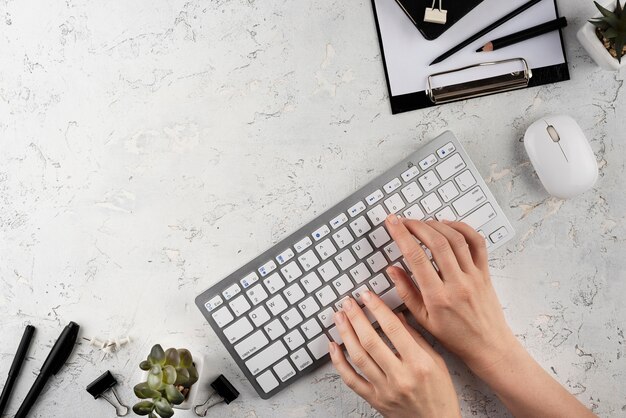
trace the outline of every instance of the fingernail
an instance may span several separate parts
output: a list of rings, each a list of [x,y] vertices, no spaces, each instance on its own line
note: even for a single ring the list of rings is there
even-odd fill
[[[388,276],[392,281],[394,283],[396,283],[395,275],[395,271],[393,274],[394,269],[389,269],[387,270]]]
[[[345,311],[349,311],[352,310],[353,306],[353,301],[350,299],[348,299],[343,302],[342,306]]]
[[[396,214],[390,214],[387,218],[390,223],[394,225],[397,225],[399,222],[399,220]]]
[[[371,292],[368,290],[369,291],[365,291],[362,295],[362,300],[366,303],[370,302],[372,298]]]
[[[444,219],[440,221],[445,224],[449,224],[452,223],[450,220]]]
[[[345,317],[343,312],[339,311],[334,314],[334,320],[335,324],[343,324],[345,320]]]
[[[329,351],[331,355],[334,355],[336,350],[335,344],[334,344],[331,342],[329,342]]]

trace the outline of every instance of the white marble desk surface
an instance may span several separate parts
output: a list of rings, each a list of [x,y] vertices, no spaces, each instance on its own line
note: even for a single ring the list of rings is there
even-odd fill
[[[215,410],[240,417],[373,416],[376,412],[343,386],[331,366],[324,367],[267,402],[258,398],[195,307],[194,296],[445,129],[452,129],[460,138],[516,228],[518,237],[490,258],[494,281],[511,325],[530,352],[557,379],[601,416],[623,416],[626,412],[626,303],[626,198],[624,192],[626,100],[622,82],[612,73],[599,71],[575,40],[575,32],[594,9],[590,0],[559,1],[571,25],[564,32],[573,81],[393,116],[390,112],[370,1],[180,0],[38,2],[6,0],[0,2],[0,377],[3,382],[25,324],[37,325],[37,335],[8,412],[13,414],[62,328],[71,319],[81,324],[83,336],[111,337],[132,335],[134,344],[107,360],[83,342],[76,348],[68,367],[53,380],[33,411],[32,417],[111,417],[112,409],[103,401],[94,401],[83,388],[107,368],[120,377],[120,395],[130,403],[137,365],[155,341],[183,345],[209,355],[212,376],[224,372],[243,393],[236,403]],[[597,186],[582,197],[567,201],[552,199],[542,190],[519,141],[530,122],[552,111],[572,114],[588,134],[602,171]],[[504,406],[455,359],[447,356],[465,416],[507,416]]]

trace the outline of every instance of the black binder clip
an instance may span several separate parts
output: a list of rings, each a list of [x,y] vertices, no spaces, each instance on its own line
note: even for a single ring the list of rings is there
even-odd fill
[[[126,405],[122,403],[115,390],[114,387],[118,382],[108,370],[99,377],[87,386],[86,389],[95,399],[102,398],[104,399],[115,408],[117,417],[122,417],[128,415],[131,409]],[[109,390],[112,392],[119,405],[119,407],[103,394]],[[124,413],[120,414],[119,410],[124,411]]]
[[[228,404],[234,400],[239,396],[239,392],[234,387],[226,378],[224,375],[220,375],[216,380],[210,384],[214,391],[205,402],[194,407],[194,411],[197,416],[204,417],[207,415],[209,409],[218,404],[224,402]],[[215,395],[217,394],[216,401],[211,402]],[[221,400],[218,398],[221,397]]]

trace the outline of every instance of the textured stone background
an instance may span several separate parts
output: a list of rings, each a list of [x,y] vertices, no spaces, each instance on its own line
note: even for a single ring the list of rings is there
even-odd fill
[[[34,417],[110,417],[113,410],[103,401],[94,401],[83,388],[107,368],[119,376],[121,396],[130,403],[139,363],[154,342],[183,345],[208,355],[212,378],[222,371],[243,392],[239,401],[216,411],[244,417],[373,416],[375,411],[344,387],[328,365],[267,402],[258,398],[192,303],[198,293],[447,128],[453,130],[463,142],[517,230],[517,237],[490,258],[494,280],[512,327],[534,357],[585,404],[602,416],[623,416],[626,412],[626,313],[624,157],[626,153],[626,102],[622,80],[594,65],[575,39],[575,32],[594,9],[591,0],[558,1],[571,26],[564,30],[573,81],[394,116],[390,112],[370,1],[257,0],[167,1],[163,0],[38,2],[27,0],[0,0],[0,376],[5,376],[25,323],[37,325],[36,338],[8,412],[14,413],[62,327],[71,319],[81,324],[83,336],[115,337],[129,334],[136,340],[126,350],[106,358],[83,342],[78,345],[67,368],[54,379],[32,413]],[[543,192],[519,141],[529,123],[551,112],[572,114],[588,134],[602,174],[595,188],[579,198],[561,202]],[[455,359],[448,357],[465,416],[508,416],[502,404]]]

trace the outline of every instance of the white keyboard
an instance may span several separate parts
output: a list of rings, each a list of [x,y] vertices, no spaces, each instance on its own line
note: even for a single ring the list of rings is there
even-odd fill
[[[331,339],[341,345],[341,338],[333,323],[333,313],[340,309],[344,298],[353,297],[358,301],[363,292],[368,289],[379,295],[391,309],[401,310],[403,305],[385,271],[387,266],[396,265],[408,271],[397,245],[390,239],[383,222],[390,212],[414,219],[460,220],[469,224],[484,236],[491,251],[514,236],[513,229],[468,156],[452,133],[446,132],[305,226],[198,296],[196,304],[259,395],[265,400],[295,381],[328,361],[328,344]],[[374,318],[365,310],[372,323]]]

